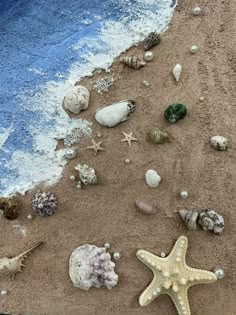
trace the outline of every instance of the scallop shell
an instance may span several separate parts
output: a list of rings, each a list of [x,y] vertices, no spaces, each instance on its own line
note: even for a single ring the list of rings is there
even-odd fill
[[[174,67],[172,72],[174,77],[177,82],[179,82],[181,76],[182,70],[182,66],[180,64],[176,64],[175,67]]]
[[[148,135],[154,144],[155,143],[160,144],[165,142],[165,141],[169,139],[169,138],[168,134],[164,131],[156,127],[149,129]]]
[[[183,221],[188,229],[191,230],[196,230],[197,228],[197,222],[199,215],[200,214],[196,211],[191,210],[187,209],[183,209],[179,211],[180,216]]]
[[[156,207],[149,204],[145,202],[136,200],[135,202],[135,206],[143,213],[147,215],[149,215],[156,214],[157,210],[157,208]]]
[[[145,64],[146,66],[146,62],[140,59],[136,56],[128,56],[120,58],[120,61],[130,67],[136,70],[144,66]]]
[[[146,182],[148,186],[152,188],[156,188],[159,184],[161,180],[161,178],[155,170],[151,169],[147,171],[145,175]]]

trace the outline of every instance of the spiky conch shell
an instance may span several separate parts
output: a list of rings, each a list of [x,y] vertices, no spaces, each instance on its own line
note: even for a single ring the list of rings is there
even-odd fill
[[[188,229],[191,230],[196,230],[197,228],[197,222],[199,215],[200,214],[196,211],[187,209],[182,209],[178,211],[181,218],[185,224]]]
[[[182,66],[180,64],[176,64],[175,67],[174,67],[172,72],[174,77],[177,82],[179,82],[181,76],[182,70]]]
[[[156,188],[159,184],[161,180],[161,178],[155,170],[151,169],[147,171],[145,175],[146,182],[148,186],[152,188]]]
[[[146,62],[142,60],[136,56],[125,56],[127,57],[122,57],[120,58],[120,62],[121,62],[130,67],[136,70],[146,65]]]
[[[144,49],[147,50],[151,49],[152,48],[158,44],[159,44],[161,40],[160,36],[161,35],[156,32],[151,32],[144,40]]]

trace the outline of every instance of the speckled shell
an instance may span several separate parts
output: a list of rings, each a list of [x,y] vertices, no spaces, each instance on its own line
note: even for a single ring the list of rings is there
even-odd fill
[[[79,176],[81,181],[84,185],[93,185],[97,184],[97,178],[95,170],[91,167],[86,164],[79,164],[73,168],[79,172]]]
[[[164,113],[164,117],[171,123],[175,123],[179,120],[184,118],[186,116],[187,110],[184,104],[174,103],[167,107]]]
[[[120,61],[126,65],[136,70],[144,66],[145,64],[146,66],[146,62],[142,60],[136,56],[128,56],[120,58]]]
[[[148,131],[148,135],[150,139],[151,139],[153,143],[159,144],[163,143],[169,139],[169,138],[168,134],[164,131],[156,127],[153,128],[152,128]]]
[[[135,203],[135,205],[140,211],[141,212],[147,215],[149,215],[156,214],[157,210],[157,208],[156,207],[149,204],[143,201],[136,200]]]
[[[144,40],[144,49],[147,50],[148,50],[160,43],[161,39],[159,34],[155,32],[151,32]]]
[[[88,109],[89,103],[89,99],[90,95],[88,89],[80,85],[75,85],[77,86],[71,86],[68,90],[64,98],[63,103],[63,107],[71,112],[75,114],[79,114],[82,110],[84,110]]]
[[[224,151],[227,150],[228,146],[228,142],[227,138],[226,138],[222,136],[216,135],[218,136],[214,136],[210,139],[210,143],[213,148],[220,151]]]
[[[210,230],[214,232],[216,234],[221,234],[223,230],[225,225],[223,216],[219,214],[213,209],[205,209],[200,212],[199,217],[198,224],[205,230]]]
[[[156,188],[159,184],[161,180],[161,178],[155,170],[151,169],[147,171],[145,175],[146,182],[148,186],[152,188]]]
[[[176,64],[175,67],[174,67],[172,72],[174,77],[177,82],[179,82],[181,76],[182,70],[182,66],[180,64]]]
[[[187,209],[183,209],[179,211],[180,216],[183,221],[188,229],[191,230],[196,230],[197,228],[197,222],[199,215],[200,214],[196,211]]]

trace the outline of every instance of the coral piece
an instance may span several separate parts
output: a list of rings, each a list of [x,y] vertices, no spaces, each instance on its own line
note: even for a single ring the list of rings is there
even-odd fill
[[[100,248],[94,245],[86,244],[75,249],[72,253],[69,260],[69,276],[75,287],[85,290],[89,290],[93,286],[97,288],[104,286],[110,289],[116,286],[118,282],[118,275],[114,272],[115,263],[111,261],[111,257],[109,253],[107,253],[105,248]]]
[[[36,195],[35,193],[32,200],[32,207],[33,211],[44,217],[53,215],[58,206],[57,198],[56,197],[53,193],[49,192],[43,192],[37,191]]]
[[[88,89],[80,85],[76,85],[69,88],[64,98],[63,103],[63,107],[71,112],[75,114],[79,114],[82,110],[84,110],[88,109],[89,103],[89,99],[90,95]]]
[[[5,218],[9,220],[13,220],[17,218],[18,216],[18,204],[16,200],[10,198],[6,198],[2,197],[0,199],[0,209],[3,210],[3,214]]]
[[[136,70],[137,70],[142,67],[146,65],[146,62],[142,60],[136,56],[128,56],[120,58],[120,62],[121,62],[130,67]]]
[[[146,182],[149,187],[154,188],[158,186],[161,180],[161,178],[155,170],[151,169],[147,171],[145,175]]]
[[[151,49],[152,48],[158,44],[160,43],[161,39],[159,34],[155,32],[151,32],[144,40],[144,49],[147,50]]]
[[[150,139],[151,139],[153,143],[160,144],[165,142],[169,139],[169,135],[164,131],[156,127],[153,127],[155,128],[151,128],[148,132],[148,135]]]
[[[92,146],[88,146],[87,149],[91,149],[94,150],[94,155],[96,156],[99,150],[100,151],[104,151],[105,149],[100,146],[102,143],[102,141],[97,143],[93,140],[95,139],[92,139],[93,146],[92,144]]]
[[[138,141],[138,139],[134,137],[133,138],[133,134],[132,132],[128,134],[124,132],[122,132],[125,137],[125,138],[119,141],[124,142],[128,141],[127,142],[129,146],[130,148],[131,146],[132,141]]]
[[[98,94],[103,94],[104,92],[107,93],[112,85],[113,85],[114,80],[113,77],[109,76],[107,77],[105,77],[97,80],[94,85],[93,88]]]
[[[227,138],[226,138],[222,136],[216,135],[218,136],[214,136],[210,139],[210,143],[213,148],[220,151],[224,151],[227,150],[228,146],[228,142]]]
[[[204,230],[210,230],[214,232],[216,234],[221,234],[224,228],[224,219],[222,215],[218,214],[215,210],[211,209],[206,209],[202,211],[199,214],[198,224],[201,225]]]
[[[186,116],[187,110],[185,106],[181,104],[175,103],[167,107],[167,108],[164,113],[164,117],[171,123],[175,123],[179,120],[184,118]]]
[[[96,112],[95,117],[96,120],[100,125],[108,127],[113,127],[122,122],[126,121],[129,117],[130,114],[134,112],[135,108],[135,102],[131,100],[126,100],[118,102],[117,102],[107,106],[99,108]]]
[[[149,204],[143,201],[140,201],[136,200],[135,202],[135,206],[143,213],[149,215],[156,214],[157,210],[157,208],[156,207]]]
[[[196,211],[187,209],[183,209],[179,211],[180,216],[183,221],[188,229],[191,230],[196,230],[197,228],[197,222],[199,215],[200,214]]]
[[[78,171],[81,182],[85,185],[93,184],[97,184],[97,179],[96,174],[94,169],[86,164],[78,164],[74,169]]]
[[[0,275],[3,274],[11,274],[13,279],[14,279],[16,273],[18,272],[22,272],[21,268],[26,266],[23,264],[24,259],[29,255],[31,251],[35,249],[37,247],[43,244],[43,242],[39,242],[39,243],[32,247],[28,250],[13,258],[10,258],[6,257],[0,258]]]
[[[170,296],[176,307],[179,315],[191,315],[187,293],[189,288],[194,285],[198,284],[215,282],[217,279],[216,275],[212,272],[189,267],[186,263],[186,254],[188,243],[188,239],[184,236],[180,236],[176,242],[174,247],[169,255],[164,258],[159,257],[145,250],[139,250],[137,253],[137,258],[153,271],[154,277],[151,283],[141,295],[139,299],[139,303],[141,306],[145,306],[152,302],[154,299],[162,294],[166,294]]]
[[[82,129],[76,128],[74,128],[74,129],[67,133],[67,134],[64,140],[64,144],[66,148],[70,147],[74,144],[78,144],[79,143],[82,136],[83,136],[83,132]]]
[[[174,77],[177,82],[179,82],[181,76],[182,70],[182,66],[180,64],[176,64],[175,67],[174,67],[172,72]]]

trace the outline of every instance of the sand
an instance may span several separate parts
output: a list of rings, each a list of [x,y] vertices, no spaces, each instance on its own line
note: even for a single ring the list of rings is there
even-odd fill
[[[235,218],[236,171],[234,158],[236,145],[235,138],[236,91],[236,33],[236,2],[228,0],[198,1],[198,5],[203,8],[203,13],[195,18],[190,10],[197,4],[193,0],[180,0],[169,29],[163,34],[161,44],[153,49],[155,57],[153,62],[137,71],[125,67],[116,60],[112,69],[116,81],[110,92],[101,96],[92,91],[90,108],[79,115],[93,122],[93,137],[101,131],[104,150],[95,157],[91,151],[83,149],[91,143],[91,138],[84,139],[78,146],[79,156],[69,163],[65,170],[63,179],[55,187],[42,189],[53,191],[58,197],[60,207],[54,216],[47,218],[38,217],[29,222],[26,218],[31,209],[31,198],[35,190],[18,199],[21,203],[21,211],[18,219],[14,221],[1,220],[1,255],[16,255],[40,240],[46,243],[34,251],[26,261],[26,267],[12,282],[9,277],[1,277],[0,288],[8,288],[10,294],[0,298],[0,311],[13,314],[48,315],[108,315],[113,314],[140,315],[149,314],[170,315],[178,314],[169,296],[161,296],[144,309],[138,305],[138,297],[152,279],[152,272],[135,257],[137,249],[145,249],[159,255],[162,250],[168,254],[179,235],[186,235],[189,239],[187,263],[193,267],[211,270],[217,265],[223,265],[227,277],[213,284],[195,286],[188,292],[192,315],[236,315],[235,288],[236,284],[235,269]],[[112,290],[102,289],[92,289],[88,292],[74,288],[68,276],[68,262],[71,252],[80,245],[87,243],[102,246],[106,241],[112,245],[111,252],[120,251],[122,256],[116,267],[119,278],[119,285]],[[187,231],[176,212],[183,207],[205,208],[209,207],[217,209],[225,217],[226,227],[221,236],[199,230],[195,232]],[[94,112],[99,107],[123,99],[135,99],[137,107],[130,120],[111,129],[101,127],[94,121]],[[68,179],[77,163],[86,163],[97,169],[98,185],[87,187],[80,191],[76,191],[76,184]],[[163,119],[163,110],[174,101],[187,105],[188,113],[184,119],[172,125]],[[147,140],[146,133],[150,126],[162,127],[174,137],[170,143],[155,145]],[[218,134],[228,137],[231,146],[227,152],[219,152],[210,147],[208,138]],[[134,208],[134,199],[149,201],[160,209],[155,216],[145,216]],[[162,177],[161,185],[155,189],[148,188],[144,180],[146,169],[155,168]],[[122,131],[133,132],[139,141],[132,144],[131,148],[119,141],[123,138]],[[183,64],[183,74],[178,85],[174,80],[170,72],[177,62]],[[190,54],[189,49],[193,43],[201,47],[197,55]],[[189,192],[189,199],[183,201],[178,195],[183,188]],[[142,55],[142,45],[127,52]],[[93,78],[81,82],[91,90]],[[142,80],[150,81],[150,88],[143,85]],[[123,161],[128,158],[132,161],[127,166]],[[101,73],[94,78],[105,76]],[[204,97],[204,101],[199,101],[199,97]]]

